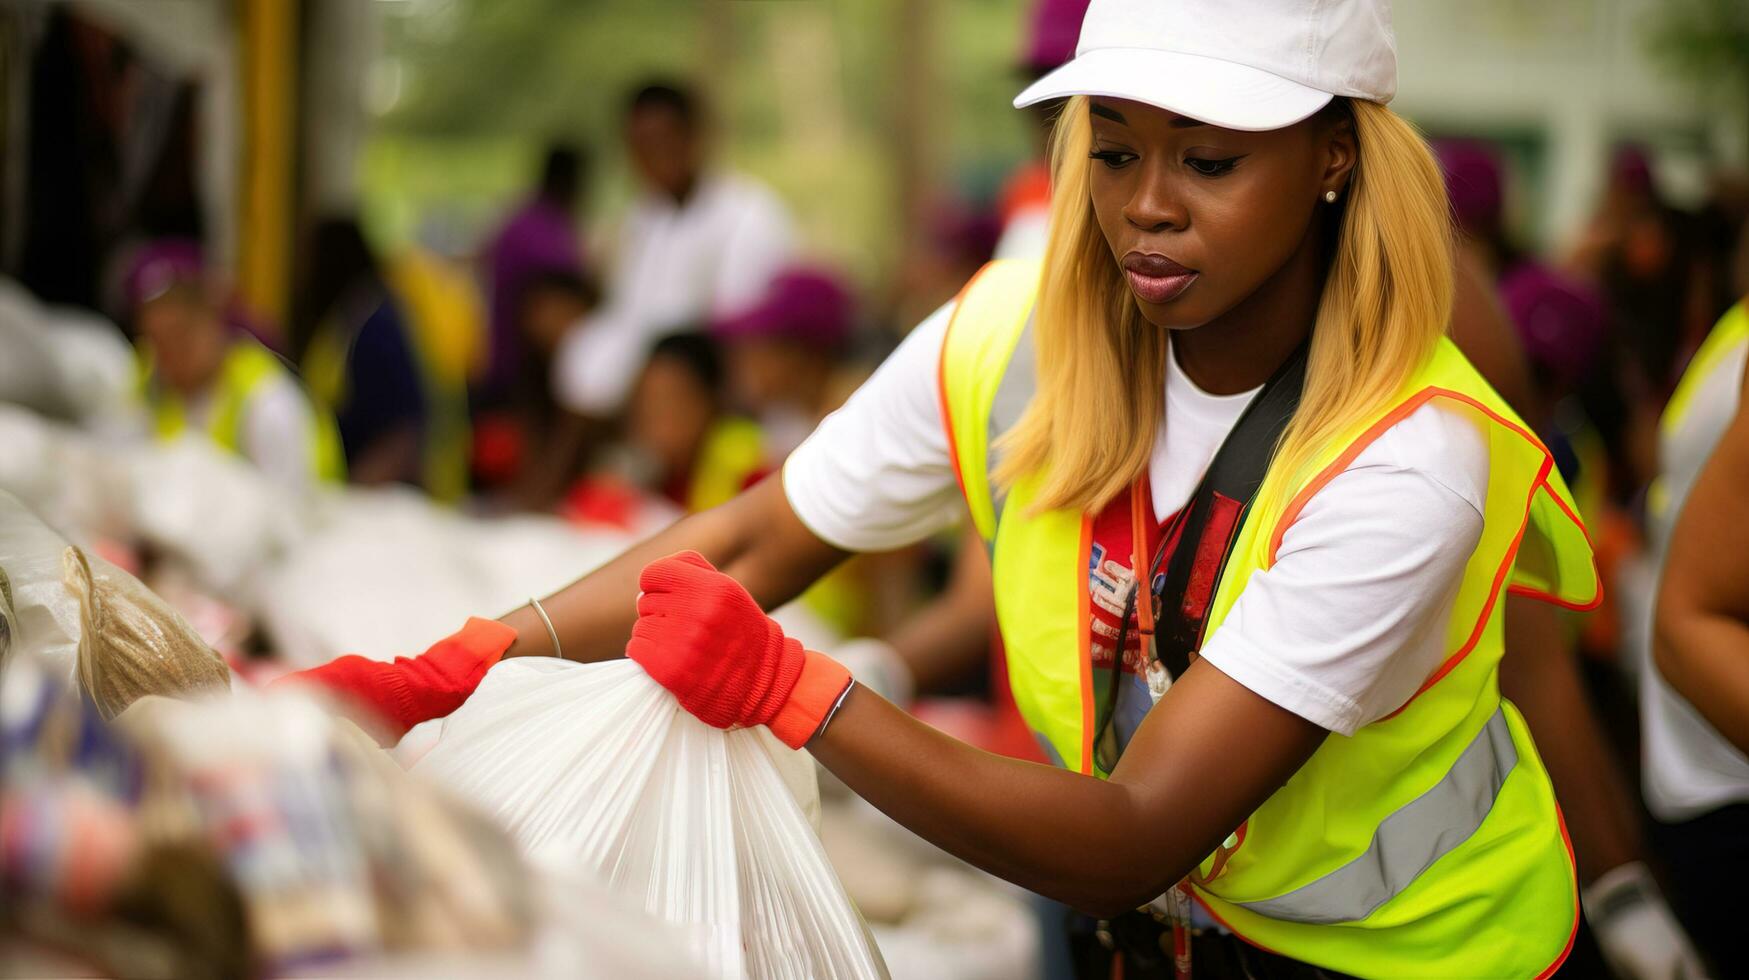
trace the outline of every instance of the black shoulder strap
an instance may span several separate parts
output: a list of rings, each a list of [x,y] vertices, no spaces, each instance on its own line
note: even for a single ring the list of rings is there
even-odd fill
[[[1180,538],[1170,554],[1157,557],[1148,582],[1156,581],[1162,560],[1166,564],[1162,586],[1153,594],[1157,612],[1155,646],[1158,657],[1174,679],[1187,669],[1190,655],[1200,647],[1206,611],[1204,603],[1192,611],[1185,599],[1191,576],[1218,495],[1241,504],[1240,522],[1262,482],[1284,429],[1300,404],[1306,369],[1307,347],[1304,343],[1275,371],[1229,432],[1183,512]],[[1221,558],[1210,588],[1216,588],[1230,555],[1231,540],[1222,543]]]

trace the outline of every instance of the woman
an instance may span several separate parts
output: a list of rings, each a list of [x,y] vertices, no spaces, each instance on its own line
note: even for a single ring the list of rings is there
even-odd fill
[[[431,654],[390,665],[343,659],[315,674],[405,723],[451,710],[499,655],[615,656],[621,645],[695,714],[716,726],[765,724],[907,827],[981,868],[1102,918],[1076,940],[1086,975],[1152,976],[1196,968],[1201,976],[1532,976],[1562,963],[1578,923],[1573,868],[1552,791],[1521,719],[1497,694],[1501,597],[1508,588],[1582,606],[1596,599],[1589,549],[1547,452],[1440,334],[1450,311],[1451,246],[1439,174],[1421,138],[1381,104],[1394,92],[1394,48],[1383,4],[1350,0],[1307,11],[1273,3],[1101,0],[1089,8],[1077,58],[1021,95],[1020,103],[1067,95],[1055,136],[1052,232],[1043,265],[993,264],[923,327],[787,463],[783,477],[664,533],[544,604],[499,622],[474,621]],[[928,534],[953,518],[963,498],[991,552],[1012,691],[1055,767],[999,758],[948,739],[852,682],[843,667],[787,638],[759,610],[784,601],[852,550],[887,547]],[[1265,406],[1299,400],[1282,437],[1236,457],[1218,449],[1254,400]],[[1211,463],[1268,468],[1250,502],[1194,490]],[[1174,533],[1195,533],[1191,561],[1175,565]],[[1291,383],[1304,348],[1304,390]]]

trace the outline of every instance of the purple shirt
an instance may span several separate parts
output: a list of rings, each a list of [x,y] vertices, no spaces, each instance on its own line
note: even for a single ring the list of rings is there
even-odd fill
[[[547,271],[581,272],[582,248],[570,213],[561,206],[536,197],[512,215],[492,240],[486,254],[491,296],[490,321],[490,361],[485,384],[491,389],[512,383],[524,348],[514,320],[519,293],[535,275]]]

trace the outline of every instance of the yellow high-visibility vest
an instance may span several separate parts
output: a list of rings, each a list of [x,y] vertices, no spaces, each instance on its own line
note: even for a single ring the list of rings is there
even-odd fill
[[[214,443],[231,452],[243,456],[242,423],[251,400],[264,384],[291,374],[273,353],[253,339],[238,338],[230,344],[214,387],[212,408],[207,418],[205,432]],[[314,404],[310,404],[311,421],[308,451],[311,470],[318,480],[337,483],[345,480],[345,463],[337,430],[331,416]],[[183,399],[152,379],[149,352],[141,358],[141,390],[151,416],[154,434],[161,439],[173,439],[190,427]]]
[[[736,416],[726,416],[713,423],[705,438],[689,480],[686,505],[689,512],[700,512],[726,502],[741,492],[747,480],[766,463],[763,434],[758,425],[749,419]]]
[[[1602,598],[1589,543],[1549,452],[1449,341],[1443,341],[1394,398],[1324,449],[1309,468],[1252,502],[1241,523],[1206,619],[1206,635],[1215,635],[1252,575],[1270,567],[1284,532],[1304,507],[1359,451],[1412,411],[1431,402],[1469,418],[1486,437],[1490,465],[1483,531],[1466,566],[1446,629],[1447,659],[1405,707],[1349,736],[1331,735],[1300,770],[1189,876],[1193,895],[1213,916],[1250,942],[1318,966],[1366,977],[1531,977],[1551,972],[1565,957],[1579,920],[1573,859],[1551,785],[1521,715],[1498,692],[1503,597],[1509,590],[1587,609]],[[1059,764],[1095,776],[1088,573],[1092,515],[1062,510],[1028,513],[1043,478],[1035,473],[1004,492],[992,482],[994,439],[1017,420],[1036,386],[1030,328],[1040,268],[1038,262],[998,262],[986,267],[962,294],[943,344],[940,391],[961,484],[976,527],[991,549],[996,602],[1015,702],[1049,756]]]

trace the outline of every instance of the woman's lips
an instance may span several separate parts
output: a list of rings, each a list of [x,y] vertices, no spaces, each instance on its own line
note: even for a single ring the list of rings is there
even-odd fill
[[[1152,253],[1131,252],[1125,256],[1122,265],[1132,290],[1140,300],[1154,304],[1163,304],[1177,298],[1194,282],[1199,273],[1185,267],[1163,255]]]

